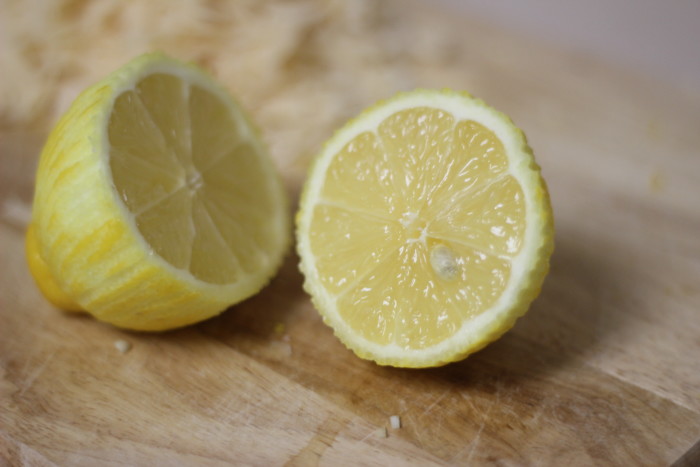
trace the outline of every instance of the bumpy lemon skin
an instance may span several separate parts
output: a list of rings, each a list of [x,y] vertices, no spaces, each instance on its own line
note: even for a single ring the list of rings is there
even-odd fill
[[[439,367],[462,360],[500,338],[515,325],[516,321],[528,311],[531,304],[539,295],[550,267],[550,259],[554,249],[554,218],[548,188],[524,132],[505,114],[489,107],[486,103],[467,92],[445,88],[440,90],[422,89],[399,93],[392,97],[377,102],[349,121],[329,138],[308,169],[308,175],[300,196],[299,208],[295,217],[297,251],[300,258],[299,268],[304,278],[303,288],[307,292],[326,325],[330,326],[338,339],[350,350],[362,359],[373,361],[379,365],[403,368],[422,368]],[[512,306],[499,319],[491,321],[479,334],[455,345],[441,355],[404,356],[388,355],[361,344],[350,329],[338,321],[328,310],[332,305],[327,302],[320,279],[306,248],[304,220],[314,207],[310,195],[312,178],[328,148],[334,140],[342,136],[343,132],[390,102],[402,99],[413,94],[435,95],[440,94],[460,97],[471,101],[476,105],[486,107],[510,126],[520,151],[527,159],[528,178],[537,188],[533,194],[533,218],[528,221],[537,223],[537,243],[532,246],[536,260],[531,263],[527,274],[518,286],[518,292]]]
[[[46,283],[52,282],[59,294],[47,294],[47,298],[60,307],[85,310],[98,319],[122,328],[147,331],[160,331],[184,326],[215,316],[228,307],[256,293],[265,285],[280,266],[289,240],[281,239],[275,247],[269,269],[236,284],[216,285],[199,281],[187,272],[175,270],[152,250],[141,237],[130,214],[113,187],[106,150],[107,144],[106,132],[115,95],[130,85],[136,75],[155,61],[185,69],[194,74],[206,75],[193,65],[187,65],[158,53],[142,55],[82,93],[61,118],[50,134],[41,154],[36,178],[31,227],[36,252],[47,267],[43,274],[37,274],[39,263],[31,260],[33,275],[52,279],[37,280],[41,290],[47,290]],[[286,206],[275,213],[280,217],[278,225],[287,232]],[[280,204],[284,206],[286,199],[283,188],[278,178]],[[236,103],[229,103],[241,112]]]
[[[25,253],[30,271],[37,285],[47,300],[57,307],[66,311],[84,311],[72,298],[65,293],[55,281],[46,263],[40,255],[38,249],[36,238],[32,224],[30,224],[25,236]]]

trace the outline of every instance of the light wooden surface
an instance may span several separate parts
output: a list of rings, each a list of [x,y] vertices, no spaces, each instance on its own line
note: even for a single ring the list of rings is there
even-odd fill
[[[301,287],[298,258],[291,253],[279,275],[262,293],[213,319],[190,328],[162,334],[125,333],[85,317],[56,311],[43,299],[30,278],[22,252],[36,157],[46,135],[45,127],[6,125],[0,131],[0,464],[19,465],[316,465],[671,465],[700,465],[700,122],[700,94],[689,94],[586,57],[471,21],[418,10],[397,17],[409,27],[446,28],[463,38],[431,64],[402,63],[407,78],[398,87],[464,87],[509,114],[526,132],[549,183],[557,226],[556,249],[544,290],[527,315],[499,341],[462,362],[437,369],[413,371],[385,368],[361,360],[345,349],[322,322]],[[309,157],[284,151],[286,132],[262,118],[262,125],[293,196],[297,195]],[[314,152],[336,122],[295,121],[300,135],[310,135],[307,150]],[[113,345],[120,338],[131,343],[132,349],[123,355]],[[391,415],[401,416],[401,429],[388,428]],[[372,102],[355,99],[352,113]],[[387,426],[388,438],[376,431]]]

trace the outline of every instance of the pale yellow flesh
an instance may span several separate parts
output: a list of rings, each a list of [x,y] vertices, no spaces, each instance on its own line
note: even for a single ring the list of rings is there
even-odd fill
[[[323,287],[334,297],[337,312],[350,328],[369,341],[379,345],[395,344],[407,350],[431,347],[453,336],[464,323],[490,308],[503,292],[509,281],[512,260],[521,250],[525,233],[525,203],[521,186],[508,171],[509,162],[501,142],[490,130],[473,121],[457,121],[447,112],[431,108],[414,108],[395,113],[380,124],[375,132],[364,132],[353,138],[331,162],[310,225],[310,246]]]
[[[109,122],[108,133],[110,149],[109,162],[115,187],[125,205],[133,215],[139,232],[156,253],[176,268],[189,272],[198,279],[213,284],[231,283],[247,273],[259,270],[265,258],[260,246],[274,242],[260,217],[274,210],[271,197],[259,196],[260,188],[268,184],[269,174],[263,173],[258,162],[260,156],[250,144],[242,140],[230,112],[218,97],[201,87],[189,84],[175,76],[155,73],[146,77],[117,97]]]

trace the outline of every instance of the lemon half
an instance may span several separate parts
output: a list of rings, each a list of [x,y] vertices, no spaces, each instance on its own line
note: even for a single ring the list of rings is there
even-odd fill
[[[37,175],[32,217],[26,245],[30,268],[40,288],[53,303],[63,308],[85,310],[99,319],[121,327],[142,330],[164,330],[204,320],[259,291],[277,270],[290,240],[288,206],[283,185],[263,144],[243,110],[215,81],[199,69],[156,53],[141,56],[82,93],[54,128],[42,152]]]
[[[361,357],[383,364],[404,367],[429,367],[459,360],[501,336],[526,310],[538,293],[548,269],[553,243],[553,221],[547,188],[523,134],[507,117],[464,92],[418,90],[376,104],[337,132],[327,143],[310,170],[297,215],[297,245],[306,287],[320,313],[344,344]]]

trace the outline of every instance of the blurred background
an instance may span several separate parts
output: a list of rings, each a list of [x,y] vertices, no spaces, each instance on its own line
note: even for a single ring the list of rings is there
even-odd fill
[[[653,191],[652,203],[676,210],[700,182],[686,164],[696,164],[698,105],[700,101],[700,31],[694,24],[700,19],[700,2],[689,0],[632,0],[579,2],[547,0],[489,2],[485,0],[302,0],[172,1],[0,0],[0,151],[18,155],[2,162],[9,166],[5,173],[31,173],[47,132],[79,92],[139,54],[159,49],[183,60],[196,62],[213,74],[237,97],[258,123],[291,192],[296,192],[304,179],[308,163],[333,131],[362,109],[403,89],[449,87],[468,91],[511,116],[525,130],[546,173],[562,171],[558,179],[582,172],[616,192],[647,196]],[[10,190],[30,199],[31,175],[24,184]],[[17,176],[0,175],[2,183],[18,185]],[[549,182],[556,191],[559,181]]]
[[[0,128],[29,123],[35,128],[46,128],[83,88],[142,52],[159,49],[183,59],[197,62],[213,72],[246,105],[271,136],[274,156],[283,165],[309,156],[337,125],[364,107],[399,90],[422,86],[456,86],[488,99],[491,94],[489,82],[501,74],[522,72],[544,81],[561,81],[569,78],[548,67],[585,74],[600,64],[675,86],[697,96],[700,92],[700,34],[695,24],[700,18],[700,2],[689,0],[630,0],[581,2],[544,0],[490,2],[486,0],[428,0],[404,2],[317,0],[276,1],[241,0],[234,2],[184,0],[176,2],[161,0],[142,2],[63,0],[0,0]],[[453,21],[448,25],[434,10],[446,10]],[[312,133],[288,123],[292,121],[309,123]],[[567,51],[555,59],[544,59],[551,50]],[[515,41],[523,44],[517,52],[512,46]],[[497,106],[502,92],[494,93]]]
[[[530,0],[526,1],[508,0],[495,2],[486,0],[433,0],[468,16],[474,15],[485,21],[509,28],[597,56],[612,63],[698,90],[700,82],[700,2],[693,0],[671,0],[667,1],[647,0],[590,0],[586,2],[546,0]]]

